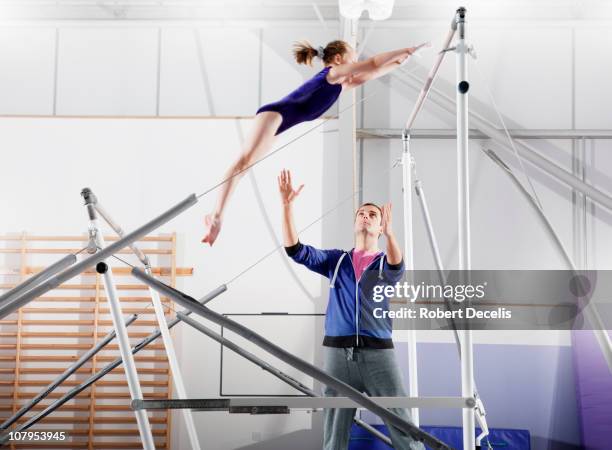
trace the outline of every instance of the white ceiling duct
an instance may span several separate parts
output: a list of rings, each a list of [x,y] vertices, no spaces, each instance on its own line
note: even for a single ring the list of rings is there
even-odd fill
[[[342,16],[348,19],[357,19],[362,15],[363,11],[367,11],[370,19],[375,20],[385,20],[391,16],[393,8],[394,0],[339,0],[339,9]]]

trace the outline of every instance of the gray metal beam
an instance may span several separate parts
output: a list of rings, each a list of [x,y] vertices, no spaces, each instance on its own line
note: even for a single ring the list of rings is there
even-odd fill
[[[276,407],[280,410],[302,409],[311,410],[326,408],[358,408],[363,407],[353,399],[346,397],[299,397],[243,397],[212,399],[180,399],[158,400],[132,400],[132,408],[136,410],[175,409],[189,408],[204,411],[232,410],[234,407],[236,412],[250,412],[265,411],[265,408]],[[411,407],[428,408],[462,408],[473,409],[476,401],[472,398],[454,397],[368,397],[385,408],[407,408]],[[251,410],[258,407],[260,410]]]
[[[65,255],[67,256],[49,266],[45,269],[35,274],[20,284],[0,296],[0,304],[10,303],[12,301],[20,295],[37,286],[49,278],[65,269],[75,263],[77,260],[76,254]]]
[[[561,140],[566,139],[612,139],[612,130],[602,129],[569,130],[549,129],[510,129],[509,131],[512,138],[517,139],[549,139],[553,140],[557,139]],[[374,128],[361,128],[357,130],[357,138],[362,139],[401,139],[402,135],[402,129]],[[414,129],[410,131],[410,139],[456,139],[456,130],[452,129]],[[469,129],[469,139],[490,139],[487,135],[479,130]],[[505,130],[497,130],[501,133]]]

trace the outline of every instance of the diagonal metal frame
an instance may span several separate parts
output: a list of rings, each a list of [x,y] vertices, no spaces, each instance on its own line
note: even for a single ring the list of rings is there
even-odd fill
[[[43,419],[69,401],[88,388],[113,370],[120,366],[124,361],[119,357],[88,378],[84,382],[68,391],[64,395],[47,406],[46,408],[12,431],[16,432],[26,430]],[[157,330],[136,344],[131,350],[132,354],[135,355],[161,336],[161,331]],[[199,303],[203,305],[215,298],[227,290],[226,285],[221,285],[200,299]],[[7,431],[6,433],[0,435],[0,445],[6,444],[9,439],[9,435]],[[181,321],[178,319],[174,319],[168,323],[168,328],[172,328]],[[187,310],[183,313],[188,316],[192,312]]]
[[[73,265],[60,273],[46,280],[40,284],[12,300],[9,304],[0,304],[0,320],[31,301],[58,287],[62,283],[76,276],[122,249],[132,244],[138,240],[171,220],[197,203],[198,199],[195,194],[192,194],[182,201],[155,218],[133,231],[125,235],[125,237],[104,248],[98,252]]]
[[[182,313],[178,312],[177,318],[229,349],[286,383],[294,388],[310,397],[316,398],[319,397],[313,390],[296,380],[292,377],[249,352],[225,337],[217,333],[200,323]],[[390,438],[360,419],[354,418],[355,423],[388,445],[393,448]]]
[[[34,275],[0,296],[0,305],[8,304],[16,298],[25,293],[29,290],[37,286],[49,278],[77,262],[77,258],[75,254],[66,255],[66,256]]]
[[[106,293],[113,326],[116,336],[131,399],[142,399],[143,395],[137,370],[133,356],[131,352],[128,332],[122,320],[123,313],[113,274],[110,266],[105,259],[96,264],[96,271],[101,275]],[[94,251],[102,250],[106,246],[104,238],[99,228],[97,213],[93,205],[93,196],[89,190],[85,189],[81,193],[84,200],[89,220],[89,235]],[[136,412],[135,416],[139,434],[144,450],[155,450],[155,443],[148,415],[144,412]]]
[[[499,166],[510,179],[514,185],[526,199],[547,232],[546,235],[550,238],[552,245],[558,249],[564,261],[570,270],[577,273],[578,271],[577,267],[556,231],[548,219],[539,206],[537,202],[525,188],[507,164],[492,150],[482,150],[495,164]],[[602,319],[596,306],[593,302],[587,302],[582,310],[585,316],[589,321],[593,328],[593,332],[599,345],[609,370],[612,375],[612,340]]]
[[[154,290],[149,287],[149,290],[154,308],[156,318],[173,377],[174,384],[179,398],[187,398],[186,390],[182,375],[174,347],[174,345],[167,326],[163,306],[159,294]],[[115,222],[107,211],[103,208],[95,194],[89,188],[83,189],[87,194],[88,200],[97,213],[117,234],[122,239],[125,235],[123,229]],[[199,450],[201,449],[193,416],[188,409],[182,412],[192,450]],[[147,274],[152,275],[152,268],[150,260],[142,250],[133,242],[129,247],[142,264]]]
[[[38,394],[10,417],[5,420],[0,426],[0,430],[5,430],[33,408],[38,403],[45,398],[81,367],[113,340],[116,334],[112,329],[109,333],[93,347],[82,355],[76,362],[69,367],[45,388]],[[134,314],[124,321],[126,327],[130,325],[136,320],[138,316]]]
[[[433,449],[449,449],[449,446],[433,436],[427,433],[388,410],[347,384],[331,376],[317,367],[293,355],[246,327],[200,304],[196,300],[180,291],[169,286],[134,267],[132,271],[133,276],[165,295],[170,297],[177,303],[197,314],[240,335],[279,359],[304,373],[333,388],[341,394],[345,395],[358,404],[374,413],[403,432],[417,440],[425,443]]]

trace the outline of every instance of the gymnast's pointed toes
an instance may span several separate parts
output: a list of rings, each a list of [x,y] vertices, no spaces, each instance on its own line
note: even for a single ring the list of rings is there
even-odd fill
[[[205,244],[209,244],[210,247],[212,247],[215,241],[210,235],[206,235],[201,241],[201,243]]]
[[[203,239],[200,241],[203,243],[208,243],[212,247],[217,238],[220,231],[222,222],[220,216],[216,214],[212,213],[206,215],[204,219],[204,225],[205,231]]]

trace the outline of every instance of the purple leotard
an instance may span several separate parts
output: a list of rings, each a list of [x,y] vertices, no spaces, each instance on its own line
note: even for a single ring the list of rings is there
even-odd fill
[[[276,135],[301,122],[313,120],[319,117],[333,105],[339,96],[342,90],[342,84],[330,84],[326,78],[331,66],[326,67],[287,96],[276,102],[265,105],[259,108],[257,113],[268,111],[274,111],[280,113],[282,117],[282,121]]]

